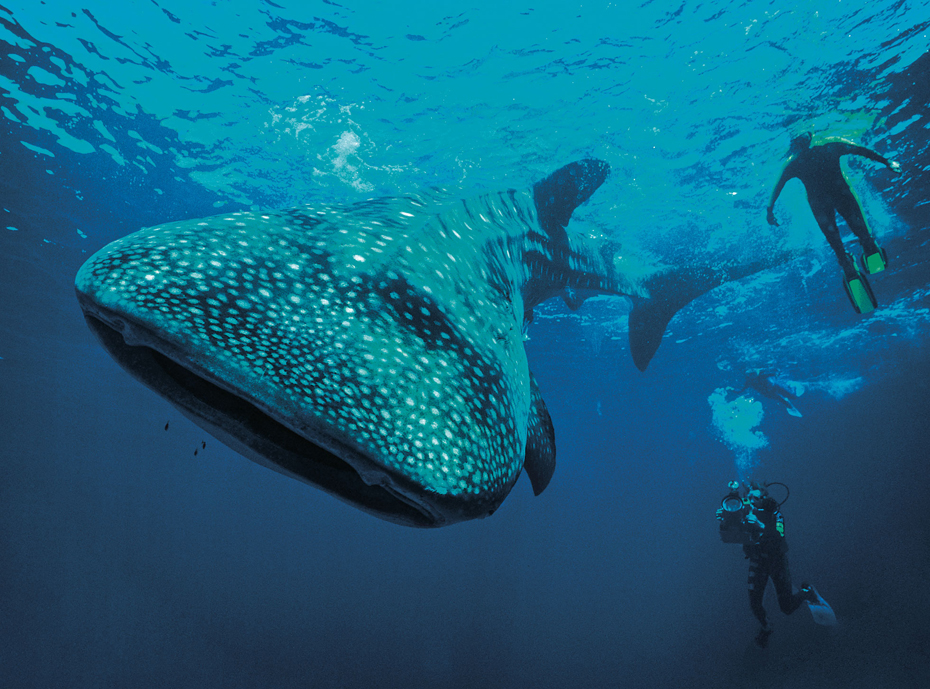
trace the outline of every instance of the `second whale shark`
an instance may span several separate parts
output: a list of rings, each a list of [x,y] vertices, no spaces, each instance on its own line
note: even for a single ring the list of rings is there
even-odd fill
[[[76,274],[76,294],[88,323],[110,354],[128,371],[230,447],[257,462],[322,489],[363,510],[402,525],[433,527],[489,515],[501,504],[524,469],[537,495],[548,485],[555,467],[555,439],[551,419],[527,363],[522,332],[537,305],[559,295],[574,309],[581,293],[633,296],[629,330],[631,354],[642,371],[658,348],[667,323],[684,304],[715,286],[760,269],[754,265],[659,269],[639,278],[624,274],[611,243],[596,243],[567,229],[572,212],[601,186],[611,169],[606,162],[587,158],[568,164],[527,189],[511,189],[462,200],[435,192],[365,201],[345,206],[306,206],[271,212],[245,212],[167,224],[139,231],[101,248]]]

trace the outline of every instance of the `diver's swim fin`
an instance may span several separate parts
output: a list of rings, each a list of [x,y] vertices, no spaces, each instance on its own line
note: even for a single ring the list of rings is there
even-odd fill
[[[885,270],[888,264],[887,254],[884,249],[878,249],[877,251],[870,254],[863,253],[861,257],[861,261],[864,271],[868,274],[874,274]]]
[[[877,305],[877,301],[871,288],[864,275],[860,273],[853,278],[843,278],[843,284],[847,294],[853,306],[857,313],[862,314],[871,312]]]

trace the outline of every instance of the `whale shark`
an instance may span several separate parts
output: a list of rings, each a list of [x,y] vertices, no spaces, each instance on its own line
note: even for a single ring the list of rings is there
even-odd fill
[[[437,189],[343,205],[310,205],[265,212],[239,212],[148,227],[104,246],[81,267],[75,279],[76,294],[88,325],[111,356],[126,370],[232,449],[260,464],[321,489],[380,518],[408,526],[437,527],[493,514],[525,471],[536,496],[547,487],[555,469],[555,435],[551,419],[524,350],[524,330],[538,304],[560,295],[573,310],[592,294],[626,295],[634,300],[628,331],[635,365],[643,371],[658,348],[668,322],[681,307],[713,287],[757,270],[758,266],[668,267],[635,277],[622,269],[614,242],[591,240],[567,227],[573,212],[603,184],[611,169],[605,161],[585,158],[568,164],[528,188],[491,192],[463,199]]]

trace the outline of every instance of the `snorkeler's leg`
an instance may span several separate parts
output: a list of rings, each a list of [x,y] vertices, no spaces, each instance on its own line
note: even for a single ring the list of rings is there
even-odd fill
[[[852,259],[845,250],[835,219],[835,212],[831,209],[828,213],[822,210],[818,211],[812,207],[815,217],[822,232],[836,255],[837,259],[846,279],[852,279],[858,277],[858,272]]]
[[[862,263],[865,273],[870,274],[881,272],[887,268],[888,260],[886,252],[878,246],[867,225],[857,200],[850,190],[846,189],[842,194],[838,194],[837,203],[837,209],[859,241],[863,249]]]
[[[870,254],[880,251],[868,227],[857,199],[849,188],[837,191],[835,199],[837,210],[844,219],[852,232],[857,238],[866,254]]]

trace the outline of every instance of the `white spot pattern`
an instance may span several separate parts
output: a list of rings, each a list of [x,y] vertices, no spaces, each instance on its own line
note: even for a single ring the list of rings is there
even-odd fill
[[[525,311],[564,288],[566,279],[540,231],[531,192],[506,192],[448,205],[440,215],[429,214],[429,196],[367,201],[349,207],[301,208],[269,213],[245,213],[170,224],[137,232],[104,248],[80,270],[77,288],[111,312],[126,315],[186,352],[190,362],[313,442],[332,439],[361,453],[386,473],[413,482],[425,493],[496,506],[508,492],[522,467],[530,405],[528,370],[520,331]],[[583,253],[561,259],[570,270],[596,275],[598,264]]]

